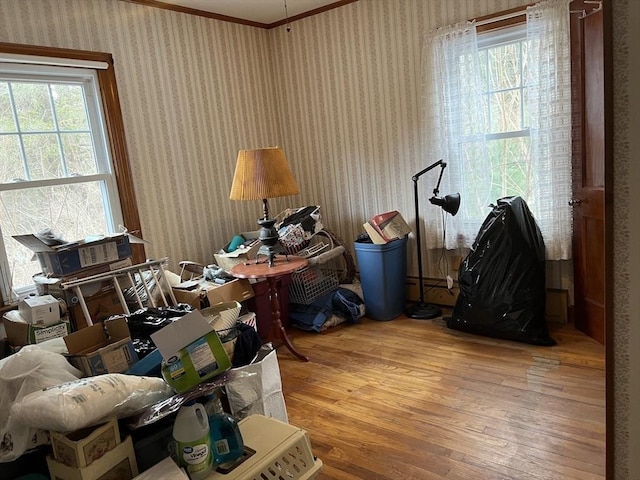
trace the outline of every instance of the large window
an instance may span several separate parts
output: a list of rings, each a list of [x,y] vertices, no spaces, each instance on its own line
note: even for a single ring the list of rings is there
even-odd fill
[[[519,196],[526,201],[540,227],[545,242],[547,258],[553,261],[571,257],[571,210],[567,203],[571,197],[571,101],[568,20],[568,4],[566,0],[555,0],[526,8],[526,23],[478,34],[475,22],[466,22],[439,29],[426,36],[423,56],[424,92],[424,140],[425,164],[441,157],[448,165],[441,184],[442,194],[460,192],[462,200],[458,215],[448,220],[445,248],[471,248],[483,221],[491,211],[489,207],[502,197]],[[426,235],[428,248],[441,248],[445,230],[439,210],[426,208]]]
[[[124,185],[126,190],[130,189],[130,179],[118,182],[112,158],[113,149],[107,125],[118,124],[105,114],[99,76],[110,64],[102,62],[45,62],[75,64],[70,66],[44,64],[36,59],[33,63],[23,63],[10,56],[0,57],[0,86],[0,255],[1,293],[5,303],[14,301],[33,288],[32,276],[39,271],[39,263],[33,260],[33,252],[13,239],[14,234],[42,233],[58,236],[68,241],[76,240],[92,235],[100,235],[119,231],[122,225],[128,225],[122,211],[129,210],[128,218],[134,220],[133,228],[138,227],[135,205],[129,201],[121,208],[119,186]],[[125,201],[133,192],[128,192]]]
[[[491,172],[491,182],[488,200],[515,195],[530,199],[532,193],[531,168],[531,148],[526,103],[526,29],[523,24],[498,33],[491,32],[480,35],[478,39],[482,88],[482,104],[484,109],[487,164]],[[476,205],[485,207],[476,214],[481,218],[486,215],[486,205]]]

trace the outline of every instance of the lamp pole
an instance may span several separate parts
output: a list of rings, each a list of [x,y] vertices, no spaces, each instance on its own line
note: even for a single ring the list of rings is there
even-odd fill
[[[414,185],[415,219],[415,223],[417,246],[418,267],[419,279],[419,286],[420,296],[418,302],[406,310],[406,315],[411,318],[426,319],[435,318],[441,314],[441,310],[437,306],[424,303],[424,296],[423,274],[422,259],[422,247],[419,210],[418,180],[422,175],[435,168],[441,166],[440,175],[433,196],[437,196],[444,169],[446,168],[446,163],[441,159],[415,174],[412,178]]]

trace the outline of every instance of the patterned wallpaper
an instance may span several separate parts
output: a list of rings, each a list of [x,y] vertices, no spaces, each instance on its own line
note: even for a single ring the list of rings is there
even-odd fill
[[[260,202],[238,202],[227,199],[238,149],[277,145],[284,148],[301,188],[301,195],[270,201],[273,214],[286,208],[320,203],[324,224],[350,243],[360,231],[363,221],[381,211],[398,210],[411,222],[413,215],[412,175],[437,159],[421,158],[417,128],[420,97],[420,48],[423,34],[433,28],[525,4],[530,0],[362,0],[291,24],[290,33],[281,28],[268,31],[114,0],[0,0],[0,41],[110,52],[114,60],[144,237],[153,243],[146,249],[150,257],[168,256],[174,265],[183,258],[209,264],[213,252],[225,244],[235,232],[253,229],[260,212]],[[616,376],[616,431],[616,464],[624,470],[628,462],[628,377],[638,365],[629,365],[629,337],[616,334],[616,364],[624,373]],[[614,1],[617,18],[614,45],[621,59],[616,60],[616,84],[625,82],[627,0]],[[628,294],[623,285],[615,297],[616,332],[625,332],[629,321]],[[628,206],[628,184],[628,178],[615,175],[617,202]],[[614,268],[630,277],[624,254],[631,247],[623,242]],[[617,169],[630,163],[631,153],[623,148],[615,153]],[[426,198],[437,178],[427,175],[421,179]],[[629,217],[639,213],[629,209],[615,218],[617,227]],[[430,275],[436,274],[434,258],[427,260]],[[621,109],[616,119],[625,122],[629,114]],[[416,258],[412,245],[409,256]]]
[[[434,27],[527,3],[522,0],[454,1],[364,0],[294,23],[289,34],[283,27],[270,31],[113,0],[3,0],[0,4],[0,41],[111,52],[114,60],[144,237],[152,243],[146,250],[151,257],[168,256],[174,265],[183,258],[210,264],[213,252],[227,243],[235,232],[257,229],[255,222],[261,211],[259,202],[238,202],[227,199],[238,149],[278,145],[284,148],[301,188],[300,196],[271,200],[271,212],[276,215],[285,208],[319,203],[325,225],[351,244],[368,218],[383,211],[399,210],[410,223],[413,217],[412,174],[438,159],[421,159],[417,132],[421,42],[423,33]],[[435,171],[421,179],[426,199],[438,176]],[[431,275],[439,275],[433,257],[425,262]],[[410,256],[415,257],[414,242],[410,242]],[[425,202],[422,208],[434,208]]]
[[[640,203],[640,193],[637,187],[640,183],[640,141],[638,137],[640,126],[640,37],[637,27],[637,20],[640,16],[640,3],[635,0],[614,0],[613,5],[613,64],[614,114],[613,131],[614,153],[614,190],[613,194],[614,218],[613,342],[613,359],[614,417],[614,449],[615,479],[640,478],[640,364],[640,300],[637,294],[640,289],[640,254],[637,247],[640,243],[640,214],[637,208],[626,208]]]

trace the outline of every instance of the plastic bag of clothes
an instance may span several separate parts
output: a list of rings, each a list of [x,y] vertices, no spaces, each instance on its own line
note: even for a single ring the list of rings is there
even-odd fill
[[[365,312],[365,305],[363,300],[354,292],[346,288],[338,287],[338,288],[317,298],[312,303],[307,305],[303,304],[291,303],[289,307],[289,317],[292,325],[303,330],[319,332],[323,330],[323,326],[334,314],[343,318],[352,323],[358,323]]]
[[[555,341],[549,336],[545,318],[546,291],[545,286],[545,247],[541,233],[525,201],[518,196],[499,199],[497,203],[482,225],[470,252],[461,265],[458,276],[460,292],[451,317],[447,322],[448,327],[466,332],[538,345],[555,345]]]
[[[31,345],[23,348],[18,352],[7,359],[0,369],[0,463],[13,461],[32,448],[49,443],[49,438],[47,432],[24,422],[9,410],[12,405],[33,393],[37,394],[43,389],[55,386],[61,383],[76,380],[81,376],[81,372],[70,365],[64,356],[60,354],[41,349],[38,345]],[[34,415],[38,412],[30,412]]]
[[[151,340],[150,335],[160,329],[185,315],[193,310],[192,306],[185,304],[178,304],[177,306],[161,307],[148,307],[142,308],[126,316],[128,325],[135,351],[138,355],[139,359],[143,358],[154,350],[155,346]]]

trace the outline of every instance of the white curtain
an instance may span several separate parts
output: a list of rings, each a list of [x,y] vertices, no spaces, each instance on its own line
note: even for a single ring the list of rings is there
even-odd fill
[[[484,217],[478,219],[478,206],[487,206],[485,216],[490,212],[489,205],[498,199],[491,197],[491,177],[484,134],[487,123],[486,108],[482,102],[482,87],[475,23],[468,22],[437,29],[425,37],[423,49],[423,162],[425,166],[441,158],[447,163],[440,189],[440,195],[460,192],[462,200],[458,216],[443,216],[442,210],[427,204],[428,195],[423,195],[421,209],[425,218],[425,235],[427,248],[471,248]],[[570,259],[572,218],[568,201],[571,197],[571,107],[569,29],[569,0],[548,0],[527,8],[526,74],[531,150],[532,194],[526,200],[542,232],[549,260]],[[424,180],[423,192],[437,181],[437,169]]]
[[[549,0],[527,8],[528,76],[527,80],[529,96],[530,133],[531,139],[535,194],[528,203],[541,229],[545,241],[547,260],[565,260],[571,258],[572,212],[568,202],[571,198],[571,93],[569,7],[569,0]]]
[[[467,22],[440,28],[425,37],[422,62],[423,70],[423,119],[424,125],[422,150],[424,167],[442,158],[447,164],[440,187],[440,195],[460,192],[463,197],[460,213],[456,217],[445,216],[448,233],[445,237],[445,248],[469,247],[476,235],[480,224],[471,224],[466,220],[464,196],[471,193],[462,191],[463,175],[468,174],[463,167],[471,151],[480,156],[485,150],[484,128],[485,124],[484,111],[481,104],[481,83],[475,23]],[[422,196],[421,212],[425,212],[425,234],[427,249],[442,247],[443,238],[442,210],[431,206],[426,200],[432,195],[429,189],[435,187],[440,169],[435,169],[420,180],[424,186],[421,190],[429,194]],[[478,168],[476,174],[488,176],[487,169]]]

